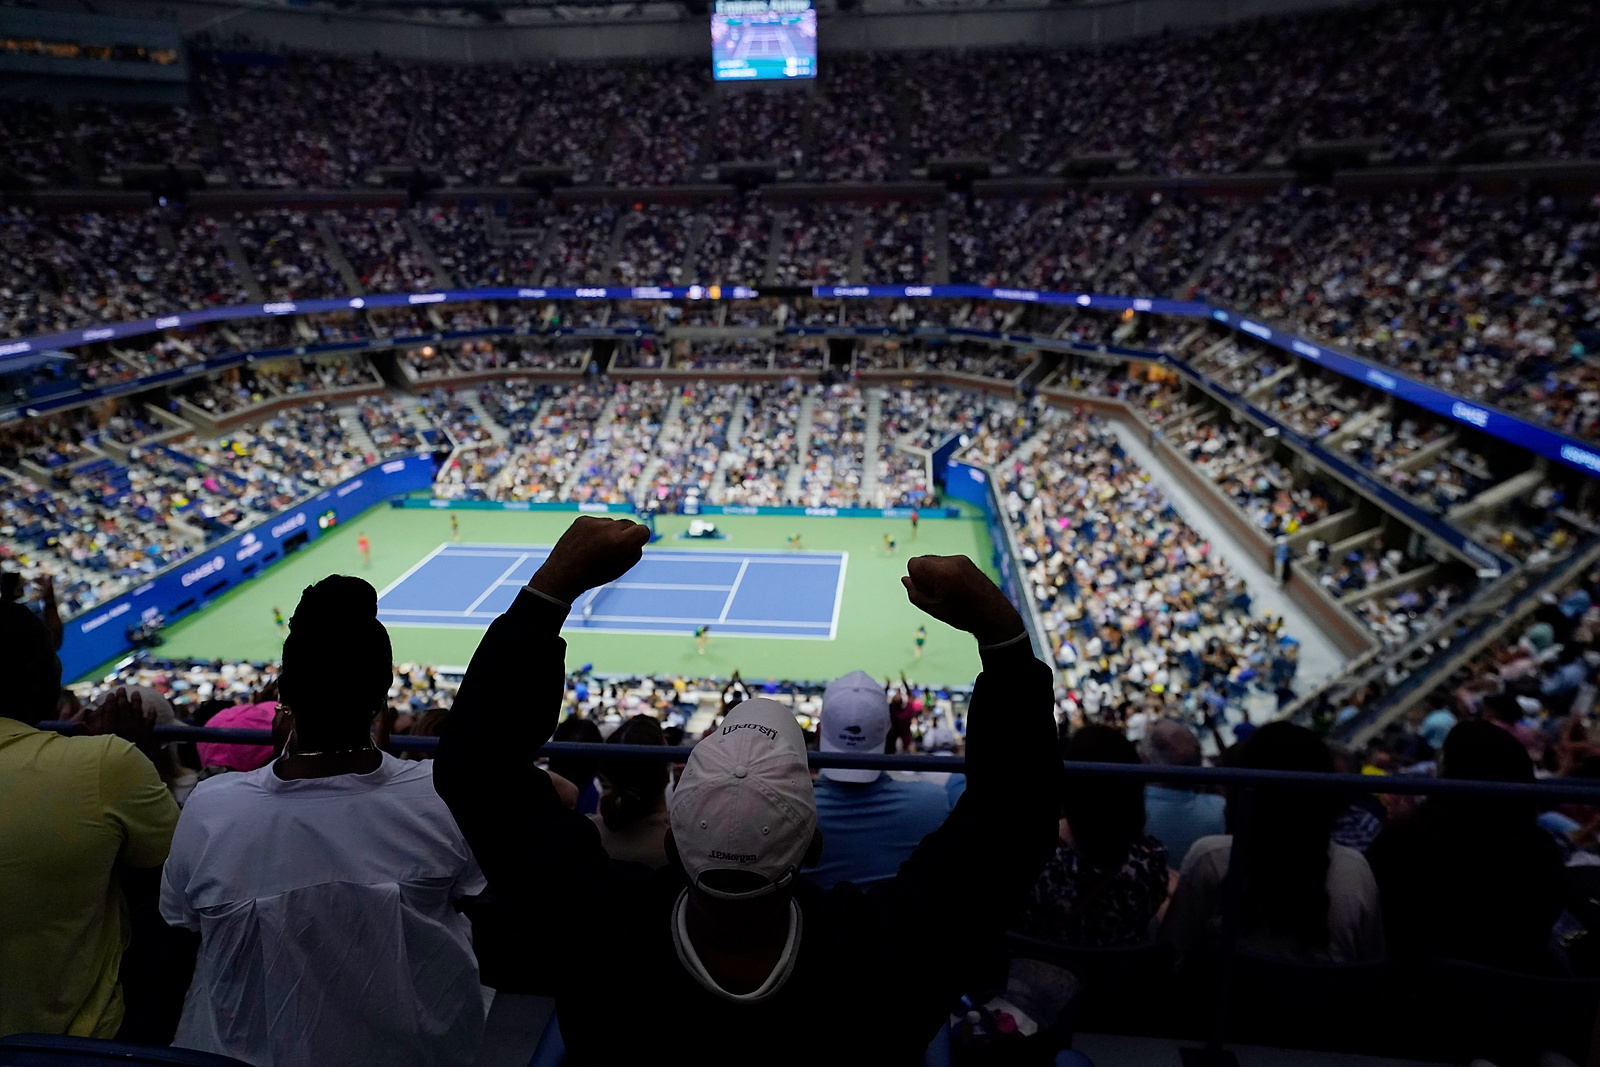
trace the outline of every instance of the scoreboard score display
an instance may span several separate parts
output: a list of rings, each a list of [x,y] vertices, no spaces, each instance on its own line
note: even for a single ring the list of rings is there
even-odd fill
[[[716,0],[711,17],[714,80],[720,81],[775,81],[814,78],[816,73],[817,18],[811,0]]]

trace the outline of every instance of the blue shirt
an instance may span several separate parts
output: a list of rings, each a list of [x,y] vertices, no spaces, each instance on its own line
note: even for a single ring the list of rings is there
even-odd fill
[[[944,785],[921,781],[901,782],[884,773],[870,783],[842,783],[820,775],[814,784],[819,828],[823,835],[822,863],[803,872],[809,880],[825,889],[843,881],[866,883],[892,877],[925,836],[940,827],[951,810],[951,800]]]
[[[1157,784],[1148,784],[1145,791],[1146,822],[1145,832],[1165,845],[1172,869],[1179,870],[1191,846],[1201,837],[1227,833],[1224,815],[1225,801],[1221,795],[1198,793]]]

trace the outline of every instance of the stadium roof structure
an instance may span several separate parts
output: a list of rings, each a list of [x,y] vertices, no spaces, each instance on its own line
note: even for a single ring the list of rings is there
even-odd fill
[[[322,9],[333,11],[417,15],[461,13],[476,15],[492,12],[509,21],[536,21],[546,19],[654,19],[706,14],[712,0],[517,0],[228,0],[220,5],[245,9],[280,8],[302,11]],[[1102,6],[1123,0],[814,0],[814,5],[822,14],[856,10],[872,13],[913,14],[919,12],[939,13],[972,9],[1035,9],[1053,6]]]

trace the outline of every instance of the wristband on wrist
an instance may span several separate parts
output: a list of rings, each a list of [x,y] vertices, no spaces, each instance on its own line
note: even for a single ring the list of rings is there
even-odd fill
[[[1025,629],[1013,637],[1000,642],[989,644],[979,644],[980,653],[1005,649],[1028,641],[1028,634]]]
[[[529,584],[525,587],[527,591],[544,600],[565,610],[569,610],[572,606],[570,602],[564,601]]]

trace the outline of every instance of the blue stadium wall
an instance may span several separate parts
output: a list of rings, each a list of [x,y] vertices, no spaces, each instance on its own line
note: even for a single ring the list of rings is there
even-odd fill
[[[64,679],[74,679],[132,650],[128,629],[158,615],[170,621],[203,609],[213,600],[260,573],[329,530],[392,497],[430,488],[438,465],[432,454],[419,454],[385,461],[338,485],[317,494],[246,531],[212,545],[155,575],[142,585],[67,622],[60,652]]]

